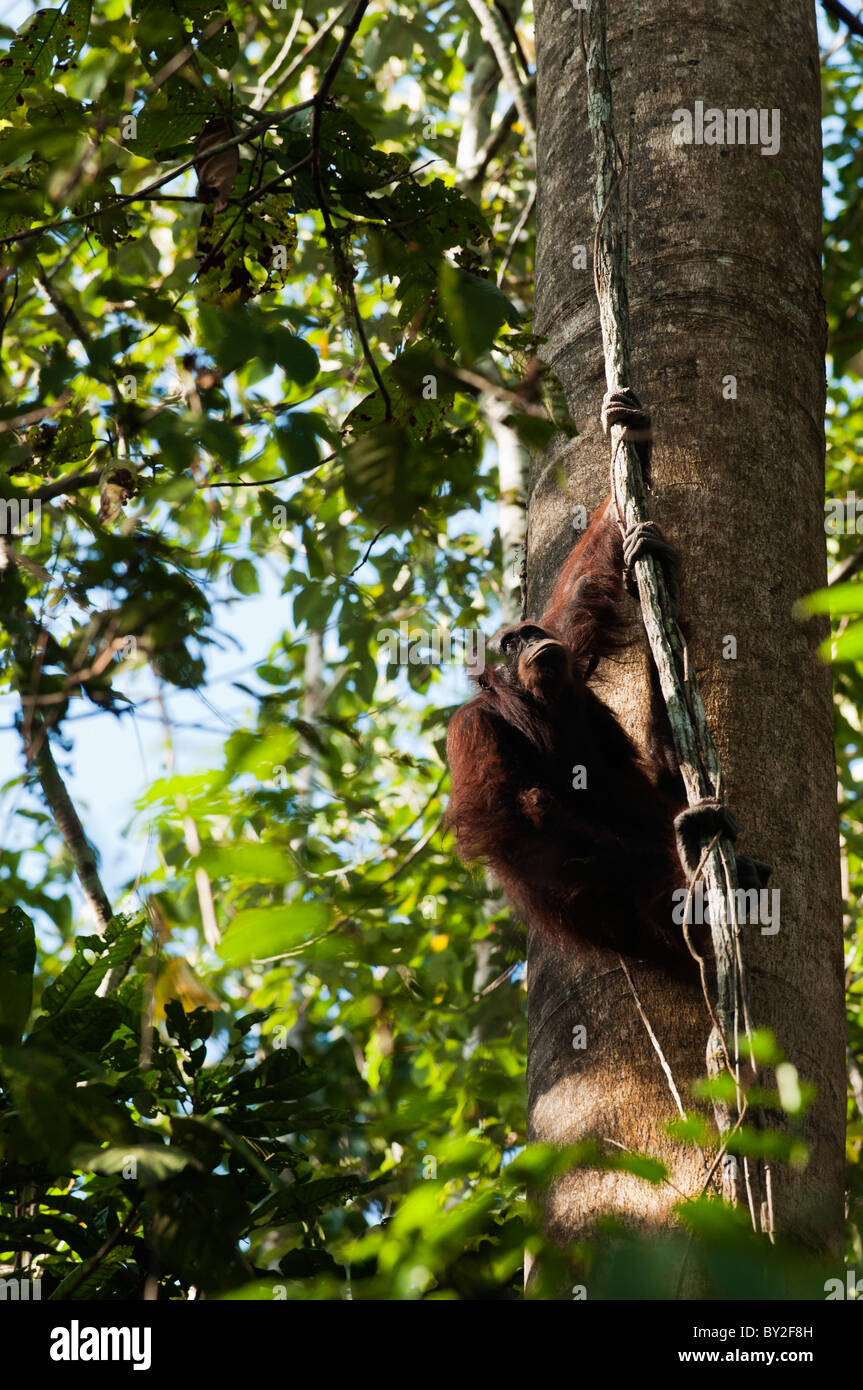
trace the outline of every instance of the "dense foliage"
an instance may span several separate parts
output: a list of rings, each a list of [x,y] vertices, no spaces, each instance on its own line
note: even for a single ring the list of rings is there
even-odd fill
[[[542,1243],[530,1191],[573,1160],[625,1166],[656,1182],[662,1169],[649,1158],[525,1149],[522,936],[485,882],[458,867],[443,831],[445,720],[464,687],[452,664],[434,661],[433,639],[495,625],[501,602],[501,542],[493,527],[499,485],[484,406],[490,390],[521,439],[535,447],[565,421],[552,383],[518,389],[532,374],[533,175],[523,127],[498,76],[486,93],[492,139],[468,178],[458,164],[459,131],[486,45],[468,3],[165,0],[65,0],[0,33],[0,325],[0,500],[19,531],[0,569],[0,654],[18,765],[4,787],[4,820],[26,828],[2,837],[0,895],[0,1260],[42,1278],[45,1298],[242,1297],[518,1298],[524,1249]],[[833,119],[826,256],[832,347],[829,489],[863,488],[860,406],[861,84],[859,45],[824,62],[826,114]],[[133,725],[155,708],[165,728],[163,768],[131,791],[142,869],[106,904],[112,844],[102,843],[102,877],[67,795],[83,718]],[[863,646],[840,653],[837,726],[851,900],[863,880],[863,826],[856,817]],[[719,1288],[757,1297],[772,1280],[735,1219],[704,1201],[685,1218]],[[849,906],[851,1256],[861,1259],[863,940]],[[248,665],[232,683],[243,714],[220,715],[208,672],[241,605],[274,612],[284,636],[270,652],[247,648]],[[618,1296],[648,1296],[687,1246],[684,1235],[633,1263],[625,1243],[595,1277]],[[224,724],[213,757],[183,769],[177,692],[196,692]],[[532,62],[528,8],[509,49],[529,99]],[[785,1279],[810,1290],[812,1273],[785,1261]]]

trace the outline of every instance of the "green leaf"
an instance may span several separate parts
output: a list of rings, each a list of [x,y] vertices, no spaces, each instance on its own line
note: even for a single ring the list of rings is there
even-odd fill
[[[281,367],[289,379],[300,385],[307,385],[317,375],[319,368],[318,358],[313,348],[284,324],[281,313],[263,313],[254,306],[243,309],[218,309],[203,303],[200,309],[200,322],[203,344],[225,375],[256,357],[269,365]]]
[[[61,1054],[34,1044],[35,1031],[22,1047],[3,1049],[4,1088],[10,1090],[25,1130],[37,1153],[49,1161],[69,1167],[69,1150],[74,1144],[111,1142],[118,1145],[133,1142],[134,1126],[128,1113],[106,1085],[92,1077],[88,1069],[81,1085],[79,1067],[70,1068]]]
[[[683,1142],[706,1146],[710,1143],[712,1134],[711,1129],[705,1117],[699,1114],[693,1114],[684,1119],[678,1119],[667,1123],[664,1127],[671,1136]]]
[[[258,576],[255,566],[252,561],[246,558],[242,558],[234,563],[231,568],[231,582],[238,592],[245,595],[251,595],[260,591]]]
[[[163,1265],[208,1292],[238,1284],[247,1274],[248,1268],[237,1247],[238,1240],[247,1223],[248,1211],[243,1188],[238,1185],[234,1174],[216,1175],[187,1170],[181,1183],[166,1183],[157,1187],[147,1199],[152,1215],[150,1228]]]
[[[271,360],[283,370],[288,379],[301,386],[306,386],[318,375],[319,363],[317,355],[313,348],[299,336],[284,328],[276,329],[273,335]]]
[[[818,614],[825,613],[841,615],[859,613],[863,613],[863,582],[848,582],[819,590],[800,600],[798,607],[803,614]]]
[[[351,432],[363,428],[345,454],[344,485],[346,495],[366,520],[389,526],[406,524],[415,518],[420,508],[431,506],[444,487],[451,498],[458,496],[463,488],[470,488],[475,480],[474,436],[472,432],[440,429],[415,443],[411,433],[411,425],[396,419],[366,427],[368,416],[380,413],[381,399],[372,397],[363,402],[358,411],[366,410],[365,416],[352,412],[348,422]],[[417,410],[415,428],[419,429],[423,417]]]
[[[247,964],[254,960],[265,960],[293,948],[322,930],[330,916],[328,907],[321,903],[298,902],[290,904],[241,911],[232,922],[218,948],[218,953],[222,959],[233,965]]]
[[[198,290],[200,299],[214,303],[232,303],[249,300],[264,292],[281,287],[287,282],[297,241],[297,225],[290,196],[283,190],[274,190],[258,201],[239,209],[232,204],[216,215],[208,211],[202,219],[197,249],[199,258]]]
[[[230,1110],[224,1116],[233,1133],[253,1137],[265,1137],[269,1135],[332,1129],[337,1125],[346,1123],[351,1119],[350,1112],[333,1108],[307,1107],[298,1107],[289,1102],[274,1102],[258,1105],[242,1111]]]
[[[76,942],[76,950],[72,959],[57,979],[45,989],[42,998],[42,1006],[46,1016],[53,1017],[66,1009],[79,1008],[95,994],[104,977],[110,969],[126,962],[139,947],[143,923],[142,917],[129,922],[120,915],[111,919],[104,938],[79,938]],[[96,949],[99,953],[95,961],[88,960],[85,951]]]
[[[157,71],[184,49],[191,40],[195,51],[220,68],[231,69],[239,55],[239,39],[223,5],[209,0],[182,0],[169,4],[162,0],[133,0],[132,13],[134,24],[133,32],[144,66],[151,72]],[[172,81],[173,95],[187,79],[187,73],[181,68],[179,78]],[[217,24],[223,18],[227,21],[223,24]]]
[[[164,157],[175,151],[178,146],[189,144],[200,132],[212,112],[212,101],[208,94],[185,86],[169,95],[160,89],[147,102],[137,117],[135,138],[126,137],[125,142],[136,155],[160,155]]]
[[[863,622],[857,622],[848,627],[845,631],[836,637],[826,639],[819,652],[825,660],[844,661],[857,661],[863,659]]]
[[[20,908],[13,906],[0,912],[0,1045],[17,1044],[21,1039],[28,1021],[32,1004],[33,974],[36,957],[35,931],[32,921]]]
[[[218,67],[229,70],[236,63],[240,52],[238,35],[225,10],[224,5],[215,4],[210,0],[183,0],[182,8],[185,15],[192,21],[193,33],[198,44],[198,51]]]
[[[427,351],[417,347],[404,350],[382,373],[382,379],[390,400],[390,422],[399,426],[410,440],[418,443],[430,440],[439,429],[454,396],[452,379],[445,376],[447,365],[442,359],[440,367]],[[379,426],[387,426],[386,405],[379,390],[364,398],[346,417],[342,428],[349,439],[357,437]]]
[[[90,18],[90,0],[69,0],[59,9],[43,9],[36,12],[17,35],[8,53],[0,59],[0,114],[11,105],[23,103],[22,90],[47,80],[55,61],[68,65],[74,60],[86,40]]]
[[[93,440],[93,428],[91,418],[82,411],[73,415],[60,415],[55,423],[50,420],[28,431],[27,440],[36,457],[55,466],[86,459],[91,451]]]
[[[196,1164],[196,1160],[178,1148],[155,1144],[145,1145],[139,1145],[98,1147],[78,1144],[72,1151],[70,1157],[74,1166],[84,1171],[108,1175],[120,1174],[128,1178],[130,1170],[136,1179],[148,1185],[183,1171],[190,1164]]]
[[[235,883],[253,883],[261,881],[284,883],[292,881],[296,875],[296,868],[292,859],[281,846],[270,844],[243,844],[233,846],[204,849],[199,861],[210,876],[227,878]]]
[[[519,323],[520,314],[493,281],[479,277],[443,261],[440,268],[439,287],[447,318],[454,340],[461,349],[466,362],[471,363],[488,351],[503,323]]]
[[[281,422],[275,426],[273,432],[289,476],[303,473],[316,466],[320,458],[320,450],[318,442],[321,431],[321,418],[313,413],[296,411],[290,414]]]

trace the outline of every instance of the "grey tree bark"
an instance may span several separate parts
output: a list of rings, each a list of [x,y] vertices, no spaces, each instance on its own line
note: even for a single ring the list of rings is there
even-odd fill
[[[510,93],[519,97],[518,105],[525,109],[530,97],[521,89],[505,34],[488,28],[494,17],[481,0],[472,0],[471,8],[480,21],[471,46],[478,48],[468,88],[468,104],[461,126],[456,163],[456,183],[470,196],[482,203],[486,169],[483,158],[492,129],[496,104],[501,82]],[[506,422],[510,407],[490,392],[482,392],[480,406],[497,451],[500,492],[498,527],[502,547],[501,592],[502,617],[505,622],[516,622],[521,617],[522,599],[521,587],[522,555],[525,533],[525,492],[530,457],[515,432]],[[513,24],[519,16],[523,0],[501,0],[501,6]],[[481,365],[492,380],[499,375],[490,358]],[[505,123],[498,121],[498,130]]]
[[[819,65],[813,0],[787,0],[780,19],[732,0],[691,0],[684,13],[672,0],[644,0],[636,8],[610,0],[609,44],[618,139],[627,154],[634,387],[654,418],[653,508],[682,557],[683,613],[711,727],[722,758],[729,801],[741,823],[740,851],[770,862],[781,897],[781,927],[774,936],[747,926],[754,1021],[773,1030],[786,1055],[819,1092],[805,1129],[812,1156],[806,1170],[774,1171],[776,1227],[832,1254],[841,1250],[845,1095],[841,907],[830,676],[815,654],[824,629],[793,617],[795,600],[825,582],[823,438],[825,324],[820,278],[821,170]],[[677,1114],[671,1090],[616,955],[599,951],[562,955],[531,935],[529,943],[529,1136],[565,1144],[589,1135],[664,1159],[671,1182],[658,1188],[626,1175],[577,1170],[557,1184],[548,1203],[549,1230],[563,1241],[580,1237],[603,1215],[616,1214],[633,1226],[668,1226],[680,1195],[700,1192],[705,1174],[698,1152],[671,1141],[661,1127]],[[592,154],[577,10],[556,0],[536,0],[538,155],[536,329],[548,337],[543,353],[563,382],[579,437],[535,466],[531,480],[528,613],[538,615],[571,540],[574,508],[596,506],[608,490],[609,454],[598,419],[605,381],[593,277]],[[685,1102],[689,1083],[704,1074],[709,1021],[698,994],[643,965],[632,969],[635,988]],[[764,155],[765,142],[675,144],[676,110],[696,114],[696,101],[708,108],[779,112],[779,149]],[[599,690],[636,739],[643,739],[646,713],[645,654],[637,649],[599,672]],[[587,1048],[573,1049],[573,1027],[587,1028]]]
[[[526,525],[525,498],[530,462],[528,452],[511,426],[506,423],[509,407],[490,391],[480,393],[480,408],[496,448],[499,486],[498,528],[501,544],[501,570],[500,581],[502,622],[518,622],[522,611],[522,579]],[[503,37],[499,35],[493,48],[483,33],[483,12],[480,7],[480,22],[471,47],[477,51],[468,88],[467,108],[462,121],[456,163],[457,184],[482,205],[488,162],[485,157],[492,130],[499,89],[505,74],[499,61]],[[478,995],[493,979],[491,940],[483,940],[474,944],[475,967],[472,984],[473,992]],[[500,909],[500,892],[486,873],[489,918]],[[472,1030],[465,1045],[465,1055],[470,1057],[482,1039],[482,1030],[479,1025]],[[521,7],[521,0],[501,0],[512,24],[517,20]],[[499,379],[499,373],[491,357],[480,363],[489,380]],[[511,62],[503,64],[513,82],[518,80]],[[501,130],[505,123],[498,121],[497,130]]]

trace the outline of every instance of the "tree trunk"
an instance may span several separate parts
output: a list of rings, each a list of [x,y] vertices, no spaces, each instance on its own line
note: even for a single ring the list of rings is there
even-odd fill
[[[821,196],[820,91],[815,16],[811,0],[787,0],[781,19],[728,0],[692,0],[684,13],[672,0],[648,0],[639,9],[610,0],[609,49],[618,140],[629,161],[625,182],[629,208],[634,389],[652,413],[655,435],[652,507],[681,555],[684,620],[711,727],[722,759],[728,799],[741,824],[740,850],[773,864],[771,887],[780,889],[781,928],[774,936],[746,926],[755,1024],[771,1028],[789,1060],[819,1091],[805,1128],[812,1155],[806,1171],[774,1170],[776,1228],[834,1255],[841,1250],[845,1097],[842,947],[836,788],[829,671],[816,658],[823,628],[794,618],[795,600],[825,582],[824,483],[824,314],[820,280]],[[556,1185],[548,1204],[549,1229],[562,1240],[574,1240],[612,1212],[632,1226],[669,1225],[681,1192],[697,1196],[705,1180],[698,1151],[671,1141],[662,1128],[678,1111],[617,955],[598,951],[561,954],[531,934],[529,945],[529,1138],[568,1144],[590,1135],[665,1160],[671,1183],[656,1187],[628,1175],[576,1170]],[[538,615],[571,541],[575,506],[594,507],[608,491],[609,451],[598,420],[605,382],[593,276],[593,157],[577,11],[554,0],[536,0],[538,151],[537,330],[548,338],[543,353],[562,381],[579,436],[535,468],[531,480],[528,613]],[[632,967],[634,987],[688,1108],[690,1082],[704,1074],[709,1022],[698,994],[651,967]],[[674,143],[675,110],[696,114],[696,101],[708,108],[780,111],[778,152],[764,155],[759,143]],[[636,739],[643,738],[647,704],[643,649],[601,669],[598,689]],[[573,1049],[573,1027],[587,1028],[587,1048]]]

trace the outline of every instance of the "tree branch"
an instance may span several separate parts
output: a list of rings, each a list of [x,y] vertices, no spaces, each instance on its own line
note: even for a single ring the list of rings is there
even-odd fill
[[[486,139],[476,155],[474,166],[469,173],[469,179],[472,184],[482,179],[488,166],[501,150],[518,117],[518,110],[513,102],[501,117],[495,128]],[[534,75],[525,85],[524,90],[527,97],[531,98],[535,91],[536,80]]]
[[[0,420],[0,434],[27,427],[59,412],[69,403],[70,394],[64,394],[55,402],[51,404],[34,408],[18,416],[5,420]]]
[[[312,173],[323,221],[325,237],[334,261],[336,287],[349,303],[354,319],[354,326],[361,343],[363,356],[371,372],[383,400],[386,420],[392,419],[392,407],[390,398],[370,348],[360,313],[353,281],[355,272],[343,250],[338,233],[333,223],[325,190],[321,168],[320,149],[321,125],[323,106],[368,5],[369,0],[358,0],[354,12],[345,28],[335,54],[328,67],[313,101],[312,129],[311,133]]]
[[[37,488],[26,494],[27,500],[49,501],[56,497],[72,494],[86,487],[98,484],[102,475],[98,469],[85,472],[77,473]]]
[[[339,9],[335,16],[319,28],[303,49],[292,62],[267,96],[266,100],[271,100],[281,92],[287,86],[291,79],[320,44],[342,19],[350,7],[350,0]]]
[[[500,16],[504,26],[509,33],[526,77],[530,76],[529,62],[518,32],[514,16],[507,7],[503,0],[492,0],[493,5]],[[521,0],[516,0],[516,4],[511,6],[517,16],[522,8]]]
[[[851,579],[863,568],[863,545],[838,563],[830,573],[827,584],[832,587]]]
[[[63,1302],[69,1298],[105,1259],[117,1243],[131,1231],[139,1212],[139,1204],[136,1200],[124,1220],[118,1224],[99,1249],[91,1256],[83,1262],[80,1266],[61,1287]]]
[[[194,155],[174,169],[140,189],[135,194],[121,195],[116,201],[99,206],[98,210],[59,219],[49,223],[43,223],[26,231],[0,239],[0,248],[33,238],[45,232],[69,225],[88,222],[132,203],[146,200],[150,195],[194,167],[198,156]],[[309,109],[314,105],[314,99],[308,99],[266,118],[206,151],[209,158],[242,143],[246,143],[265,130],[276,127],[298,112]]]
[[[36,257],[38,274],[34,279],[37,287],[41,289],[70,330],[73,336],[78,338],[85,353],[93,375],[104,383],[110,391],[114,406],[114,416],[119,446],[118,453],[124,457],[128,451],[128,443],[124,424],[125,402],[114,374],[107,367],[100,367],[97,363],[92,337],[72,307],[56,288]]]
[[[851,33],[858,37],[863,37],[863,20],[852,12],[838,0],[821,0],[823,10],[839,22],[844,23]]]
[[[497,9],[488,5],[485,0],[466,0],[481,27],[482,34],[492,50],[501,72],[504,83],[512,95],[532,158],[536,158],[536,129],[524,89],[518,77],[509,52],[510,37],[506,31]]]
[[[104,935],[113,913],[111,905],[100,879],[95,855],[53,756],[49,740],[49,728],[30,703],[27,719],[21,731],[28,765],[34,765],[46,804],[65,843],[100,935]],[[18,671],[15,683],[23,705],[29,698],[20,686],[34,666],[34,656],[28,634],[33,621],[18,587],[14,551],[8,538],[0,536],[0,590],[3,594],[4,622],[9,633],[14,660]]]

